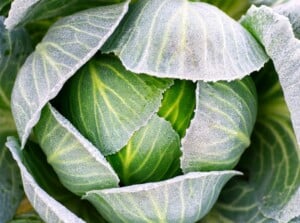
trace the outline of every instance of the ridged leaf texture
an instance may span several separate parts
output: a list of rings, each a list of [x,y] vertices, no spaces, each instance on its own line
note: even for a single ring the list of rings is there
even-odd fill
[[[125,69],[117,58],[108,56],[93,59],[83,67],[73,79],[68,82],[66,87],[62,92],[58,100],[66,112],[62,112],[79,130],[88,139],[105,155],[114,154],[125,146],[135,131],[137,131],[141,126],[145,125],[155,112],[157,112],[160,106],[163,92],[173,84],[173,81],[169,79],[159,79],[145,75],[137,75]]]
[[[227,82],[222,81],[214,83],[198,82],[197,87],[196,106],[195,113],[185,137],[182,141],[182,149],[183,155],[181,161],[181,165],[184,172],[200,171],[207,170],[224,170],[233,168],[236,164],[244,151],[250,145],[250,137],[256,119],[257,107],[257,99],[255,87],[251,77],[247,77],[242,80]]]
[[[300,143],[300,83],[300,40],[295,37],[292,26],[288,18],[275,12],[274,10],[265,6],[258,7],[252,6],[245,17],[241,21],[244,26],[258,39],[265,48],[267,53],[273,61],[276,70],[279,76],[280,83],[281,83],[287,104],[288,107],[291,114],[291,118],[297,139],[299,145]],[[300,9],[300,4],[293,4],[299,11]]]
[[[47,157],[47,160],[55,170],[64,186],[74,193],[80,195],[82,195],[88,191],[92,190],[115,187],[118,187],[119,180],[114,171],[97,148],[96,148],[87,140],[61,115],[50,105],[49,105],[44,108],[39,122],[35,128],[35,133],[37,140]]]
[[[24,2],[23,0],[14,0],[11,5],[11,9],[10,9],[8,18],[6,19],[5,24],[8,29],[12,29],[18,26],[25,25],[26,23],[43,19],[46,19],[58,16],[65,16],[81,10],[89,8],[96,7],[100,5],[104,5],[123,2],[120,0],[54,0],[50,1],[44,0],[28,0]]]
[[[79,13],[61,19],[54,24],[49,30],[41,43],[37,45],[34,53],[29,56],[20,71],[13,90],[12,99],[12,109],[21,141],[22,148],[24,146],[33,126],[37,123],[42,109],[49,100],[55,97],[65,82],[84,64],[95,54],[114,30],[127,10],[129,2],[110,6],[98,7],[79,12]]]
[[[259,107],[257,120],[253,134],[251,147],[247,149],[240,162],[238,168],[245,173],[245,177],[234,179],[225,187],[216,206],[213,211],[204,222],[275,222],[289,222],[300,215],[299,203],[300,199],[300,153],[290,120],[290,115],[283,96],[282,90],[275,71],[272,64],[268,64],[255,78],[258,90]]]
[[[238,23],[214,6],[204,3],[194,2],[190,2],[186,0],[154,0],[150,1],[139,1],[132,6],[122,22],[114,34],[102,49],[105,52],[114,52],[121,60],[127,69],[137,73],[145,73],[160,77],[167,77],[183,79],[211,81],[222,80],[232,80],[243,77],[253,71],[261,68],[267,59],[263,50],[253,37]]]
[[[21,155],[20,146],[16,138],[10,137],[6,145],[10,150],[20,169],[24,188],[26,194],[31,203],[35,209],[39,214],[43,220],[49,223],[58,223],[63,222],[67,223],[71,222],[78,223],[84,223],[84,221],[75,215],[61,204],[54,199],[50,196],[39,186],[23,164],[21,160]]]
[[[217,198],[222,187],[230,178],[238,173],[234,171],[225,171],[223,172],[195,173],[191,173],[168,180],[155,183],[149,183],[124,187],[117,189],[109,189],[89,192],[84,198],[92,202],[99,212],[110,222],[130,222],[134,223],[151,222],[195,222],[205,215],[210,209]]]

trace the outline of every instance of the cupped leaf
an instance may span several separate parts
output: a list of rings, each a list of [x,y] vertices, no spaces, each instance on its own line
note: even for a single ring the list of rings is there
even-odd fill
[[[243,77],[253,71],[261,68],[268,58],[261,47],[251,35],[239,24],[214,6],[204,3],[194,2],[190,2],[186,0],[153,0],[151,1],[139,1],[133,5],[116,31],[102,49],[105,52],[114,52],[121,60],[127,69],[137,73],[145,73],[160,77],[167,77],[183,79],[211,81],[224,80],[231,80]]]
[[[6,139],[6,134],[1,132],[0,135],[0,175],[1,173],[0,182],[0,222],[6,222],[12,219],[21,201],[24,194],[22,187],[22,183],[19,170],[17,165],[12,158],[8,150],[4,146]]]
[[[280,83],[282,86],[285,98],[286,101],[291,114],[291,118],[297,139],[299,145],[300,143],[300,66],[300,40],[296,38],[293,32],[292,26],[288,18],[277,13],[270,8],[263,6],[259,8],[252,6],[245,17],[240,21],[264,46],[268,55],[269,55],[273,62],[276,70],[279,76]],[[293,5],[300,11],[300,5],[298,4]]]
[[[221,0],[190,0],[188,1],[195,2],[205,2],[216,6],[230,16],[236,19],[237,19],[246,12],[247,9],[249,8],[250,4],[249,0],[238,0],[240,1],[232,0],[225,0],[227,1]]]
[[[3,22],[4,18],[0,16],[0,109],[5,108],[7,109],[10,108],[10,97],[14,82],[18,71],[27,56],[32,50],[30,40],[28,35],[24,29],[18,29],[11,31],[7,31],[4,26]]]
[[[255,78],[258,90],[259,107],[257,121],[253,134],[251,147],[246,151],[241,160],[238,168],[246,173],[246,178],[240,179],[236,179],[227,185],[221,194],[220,198],[213,212],[216,217],[220,219],[226,219],[222,222],[287,222],[300,215],[299,203],[300,199],[300,151],[291,125],[289,112],[284,99],[280,84],[271,63],[262,71]]]
[[[25,192],[28,198],[32,204],[43,220],[49,223],[65,222],[67,223],[71,222],[78,223],[84,223],[84,221],[76,216],[61,204],[55,200],[50,196],[39,186],[23,164],[21,160],[21,155],[20,146],[16,138],[10,137],[6,145],[10,150],[20,169],[24,187]]]
[[[251,77],[247,77],[242,80],[227,82],[206,83],[199,81],[197,87],[196,106],[195,115],[185,136],[182,142],[182,148],[183,156],[181,162],[182,168],[184,172],[200,171],[205,170],[218,170],[233,168],[236,164],[244,151],[250,145],[250,137],[256,119],[257,107],[256,89]]]
[[[125,69],[117,58],[109,56],[93,59],[82,68],[75,77],[69,81],[58,99],[62,107],[62,112],[78,129],[82,134],[101,150],[102,154],[107,155],[114,154],[125,146],[135,131],[136,131],[146,124],[153,115],[158,110],[161,103],[163,92],[173,84],[173,81],[169,79],[160,79],[145,75],[137,75]]]
[[[94,7],[122,2],[122,0],[53,0],[49,1],[45,0],[28,0],[24,2],[23,0],[14,0],[12,3],[8,18],[6,19],[5,24],[8,29],[13,29],[14,27],[23,25],[28,22],[60,16],[65,16],[81,10]]]
[[[47,105],[43,110],[40,121],[35,127],[34,131],[36,138],[47,157],[47,161],[52,165],[63,185],[75,194],[82,195],[88,191],[92,190],[115,187],[118,187],[119,180],[113,169],[98,150],[87,140],[61,115],[50,105]]]
[[[93,8],[61,19],[51,27],[41,43],[37,45],[35,52],[28,57],[21,69],[15,84],[12,96],[12,109],[23,148],[33,126],[37,123],[42,109],[49,100],[55,97],[65,82],[69,78],[85,63],[93,56],[111,34],[114,30],[127,10],[128,2],[111,6]]]
[[[180,139],[178,134],[173,129],[170,123],[161,118],[156,115],[154,115],[148,123],[148,124],[137,131],[134,134],[125,147],[116,154],[107,157],[110,162],[120,177],[121,181],[124,185],[137,184],[158,181],[170,178],[176,176],[180,170],[180,164],[179,159],[181,155],[180,148]]]
[[[194,113],[196,102],[196,84],[191,81],[179,80],[174,80],[174,85],[171,86],[164,94],[160,109],[159,108],[158,115],[162,117],[171,123],[174,129],[182,138],[185,134],[185,132],[189,125]]]
[[[119,188],[117,189],[110,189],[88,192],[84,198],[92,202],[99,212],[110,222],[136,222],[140,223],[145,222],[195,222],[204,216],[210,209],[216,200],[222,187],[230,178],[239,173],[234,171],[224,171],[222,172],[209,172],[205,173],[197,172],[191,173],[168,180],[155,183],[150,183]]]

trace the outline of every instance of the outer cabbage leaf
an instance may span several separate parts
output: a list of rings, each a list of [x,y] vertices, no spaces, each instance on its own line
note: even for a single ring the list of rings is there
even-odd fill
[[[37,125],[34,132],[41,147],[47,157],[47,160],[55,170],[64,186],[74,193],[82,196],[87,191],[114,187],[118,187],[119,179],[118,177],[110,165],[99,151],[87,140],[61,115],[50,105],[49,105],[44,108],[41,119]]]
[[[290,115],[284,99],[280,85],[272,64],[269,64],[265,69],[256,76],[256,82],[258,90],[259,107],[257,121],[252,138],[252,142],[251,147],[247,149],[240,162],[238,169],[246,173],[246,177],[239,179],[235,179],[226,186],[221,194],[220,198],[211,215],[208,216],[205,222],[215,222],[213,221],[231,222],[288,222],[300,215],[299,203],[300,199],[300,151],[292,127],[290,120]]]
[[[293,28],[294,33],[296,38],[300,39],[300,2],[297,0],[291,0],[286,3],[277,6],[273,8],[276,12],[289,18],[291,24]]]
[[[182,149],[183,155],[181,161],[181,165],[184,172],[211,170],[224,170],[233,168],[236,165],[245,149],[249,146],[251,133],[256,119],[257,107],[257,103],[256,90],[253,81],[249,76],[242,80],[229,82],[225,82],[207,83],[199,81],[197,86],[197,90],[195,115],[185,136],[182,141]]]
[[[33,207],[44,221],[49,222],[82,222],[86,221],[92,223],[100,223],[105,222],[90,203],[81,199],[82,198],[76,196],[65,188],[60,182],[53,169],[47,163],[46,157],[42,152],[38,145],[30,142],[27,144],[25,150],[20,151],[20,146],[18,142],[15,138],[9,138],[7,145],[11,151],[14,157],[17,161],[22,174],[23,182],[27,196]],[[23,215],[25,222],[27,217]],[[22,219],[22,216],[18,216]]]
[[[186,0],[153,0],[151,1],[139,1],[132,6],[122,22],[118,27],[114,34],[102,49],[105,52],[114,52],[121,60],[127,69],[137,73],[145,73],[160,77],[167,77],[183,79],[211,81],[222,80],[232,80],[243,77],[253,71],[261,68],[268,58],[261,47],[253,37],[239,24],[214,6],[204,3],[194,2],[190,2]]]
[[[6,222],[12,218],[21,200],[24,193],[22,188],[22,184],[20,174],[17,165],[12,158],[11,155],[5,147],[4,144],[8,135],[16,135],[16,129],[10,109],[10,95],[12,90],[12,86],[19,68],[24,61],[26,56],[31,50],[30,42],[27,34],[23,29],[19,29],[11,31],[7,31],[4,27],[3,22],[3,17],[0,17],[0,176],[0,222]]]
[[[84,198],[92,202],[97,209],[105,218],[111,222],[130,222],[134,223],[149,222],[195,222],[204,216],[210,209],[216,200],[222,187],[230,178],[239,173],[235,171],[224,171],[222,172],[195,172],[173,178],[172,179],[155,183],[148,183],[119,188],[94,191],[88,192]]]
[[[114,30],[127,10],[128,2],[111,6],[93,8],[61,19],[52,26],[40,44],[38,44],[34,53],[28,57],[21,69],[15,84],[12,96],[12,109],[20,138],[22,147],[23,147],[30,133],[33,126],[37,123],[41,111],[45,104],[57,94],[65,82],[85,63],[93,56],[111,34]]]
[[[68,15],[81,10],[98,6],[122,2],[122,0],[50,0],[52,1],[44,0],[28,0],[24,2],[23,0],[14,0],[12,3],[8,18],[6,19],[5,24],[8,29],[13,29],[14,27],[23,25],[28,22],[33,21],[50,18],[57,16],[63,16]]]
[[[76,216],[61,204],[54,199],[50,196],[37,184],[35,180],[32,176],[28,171],[22,162],[20,146],[16,138],[10,137],[6,145],[10,150],[20,169],[23,183],[25,192],[28,198],[32,204],[35,209],[39,214],[44,221],[51,223],[63,222],[70,223],[68,222],[80,223],[84,223],[84,221]]]
[[[252,6],[245,17],[242,18],[241,22],[264,46],[267,53],[273,61],[276,70],[279,76],[280,83],[282,86],[286,102],[291,114],[291,118],[297,139],[299,145],[300,143],[300,66],[300,40],[296,38],[289,20],[288,18],[277,13],[270,8],[263,6],[259,8]],[[300,4],[293,4],[299,11],[300,9]]]

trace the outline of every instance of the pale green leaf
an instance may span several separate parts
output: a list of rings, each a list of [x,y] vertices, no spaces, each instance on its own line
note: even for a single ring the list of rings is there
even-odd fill
[[[60,222],[71,223],[69,222],[76,223],[83,223],[84,221],[76,216],[62,205],[51,197],[39,186],[23,164],[21,160],[21,155],[20,146],[18,142],[14,137],[10,137],[6,145],[10,150],[14,158],[17,162],[20,169],[24,187],[25,192],[28,198],[35,209],[39,214],[43,220],[49,223],[56,223]]]
[[[43,110],[40,121],[35,127],[34,131],[36,138],[47,157],[47,161],[52,165],[63,185],[75,194],[82,195],[88,191],[92,190],[108,188],[114,187],[118,187],[119,179],[112,168],[97,148],[96,148],[87,140],[61,115],[50,105],[47,105]]]
[[[7,134],[1,132],[0,135],[0,193],[0,222],[6,222],[12,219],[18,206],[23,197],[24,193],[22,187],[22,183],[18,167],[15,162],[12,158],[8,150],[4,146],[6,139]]]
[[[121,222],[141,223],[144,222],[195,222],[204,216],[210,209],[216,200],[222,187],[230,178],[239,173],[234,171],[225,171],[223,172],[198,172],[191,173],[167,180],[155,183],[149,183],[119,188],[94,191],[88,192],[84,198],[92,202],[97,209],[108,221],[116,223]]]
[[[21,69],[15,84],[12,96],[12,109],[21,141],[22,148],[23,147],[30,133],[32,128],[38,121],[41,111],[45,104],[57,94],[65,82],[69,78],[85,63],[93,56],[111,34],[114,30],[127,10],[128,3],[117,4],[112,6],[96,7],[61,19],[52,26],[40,44],[38,44],[34,53],[28,57]]]
[[[118,3],[122,2],[124,0],[53,0],[49,1],[45,0],[26,0],[25,2],[22,0],[14,0],[12,3],[8,18],[6,19],[5,24],[8,29],[13,29],[14,27],[23,25],[28,22],[55,17],[56,16],[65,16],[84,9],[96,7],[102,5]]]
[[[234,0],[190,0],[188,1],[195,2],[204,2],[215,5],[216,6],[230,16],[236,19],[237,19],[246,12],[247,9],[249,8],[250,4],[249,0],[238,0],[240,1]]]
[[[2,108],[9,109],[10,107],[10,97],[14,82],[18,71],[20,67],[23,63],[28,54],[31,52],[31,44],[28,36],[24,29],[18,29],[11,31],[7,31],[4,26],[3,23],[4,18],[0,16],[0,110],[4,109]]]
[[[151,1],[139,1],[133,5],[116,31],[102,49],[105,52],[114,52],[121,60],[127,69],[137,73],[145,73],[160,77],[167,77],[183,79],[211,81],[222,80],[231,80],[243,77],[253,71],[261,68],[268,58],[261,47],[252,36],[238,23],[214,6],[204,3],[194,2],[190,2],[186,0],[153,0]]]
[[[136,132],[134,134],[124,148],[114,155],[107,157],[110,162],[118,174],[123,185],[138,184],[149,182],[159,181],[176,176],[180,171],[180,161],[179,159],[181,155],[180,148],[180,139],[178,133],[174,131],[170,123],[162,118],[154,115],[147,124]]]
[[[250,145],[250,137],[256,118],[257,106],[257,102],[255,86],[250,77],[247,77],[242,80],[227,82],[206,83],[199,81],[197,87],[196,106],[195,115],[185,136],[182,142],[182,148],[183,156],[181,162],[182,167],[184,172],[211,170],[224,170],[233,168],[236,164],[244,151]]]
[[[169,79],[160,79],[145,75],[137,75],[125,69],[117,58],[110,56],[99,57],[94,58],[88,63],[70,80],[62,91],[61,96],[57,99],[62,107],[62,114],[76,126],[79,131],[88,139],[105,155],[114,154],[125,146],[135,131],[146,124],[153,115],[160,107],[163,92],[173,84],[173,81]]]
[[[280,83],[283,89],[286,102],[291,114],[291,118],[297,139],[299,145],[300,143],[300,66],[300,40],[295,37],[292,27],[288,18],[277,13],[270,8],[263,6],[259,8],[252,6],[245,17],[241,21],[244,26],[261,42],[274,64],[276,70],[279,76]],[[298,10],[300,10],[300,4],[295,4]]]
[[[256,82],[258,90],[259,102],[259,106],[257,122],[253,134],[251,147],[247,149],[240,162],[238,168],[247,175],[244,179],[236,179],[226,186],[213,212],[219,219],[228,219],[222,222],[241,222],[245,223],[258,222],[288,222],[292,219],[300,215],[299,203],[300,199],[300,151],[291,125],[289,113],[285,103],[282,91],[272,64],[270,64],[261,72],[256,77]]]

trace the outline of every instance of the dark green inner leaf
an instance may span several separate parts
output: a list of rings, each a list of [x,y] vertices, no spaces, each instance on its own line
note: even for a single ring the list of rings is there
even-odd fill
[[[97,147],[105,155],[109,155],[115,153],[125,146],[135,131],[136,131],[142,126],[146,124],[151,117],[160,107],[163,92],[174,82],[169,79],[159,79],[142,74],[138,75],[125,70],[120,61],[113,57],[108,56],[93,59],[80,70],[66,85],[58,98],[61,109],[61,113],[77,127],[79,131]]]
[[[125,185],[137,184],[141,183],[158,181],[170,178],[179,174],[180,174],[180,164],[179,159],[181,155],[180,148],[180,142],[178,134],[174,131],[169,123],[163,119],[155,115],[154,115],[147,125],[143,127],[133,135],[126,147],[124,148],[116,154],[107,157],[120,178],[121,182]]]
[[[172,124],[173,128],[177,131],[181,138],[185,135],[185,132],[189,125],[194,113],[196,101],[195,96],[196,88],[196,84],[191,81],[181,80],[175,80],[173,85],[164,93],[164,97],[162,101],[162,104],[158,112],[159,116],[164,118]]]
[[[12,0],[1,0],[0,3],[0,15],[7,16],[8,14],[8,13],[10,6]]]

